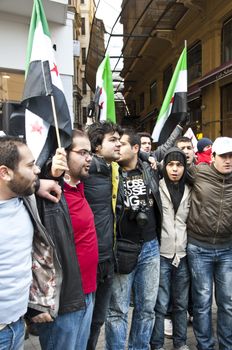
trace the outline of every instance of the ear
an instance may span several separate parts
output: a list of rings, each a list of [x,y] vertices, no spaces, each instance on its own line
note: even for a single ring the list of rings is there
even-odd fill
[[[211,157],[212,162],[215,162],[215,156],[212,152]]]
[[[0,168],[0,178],[4,181],[10,181],[12,179],[13,175],[13,171],[6,166],[5,165],[1,165]]]
[[[96,154],[98,154],[102,149],[102,145],[98,145],[95,150]]]
[[[139,148],[140,149],[138,144],[135,144],[132,149],[133,149],[133,151],[135,154],[139,152]]]

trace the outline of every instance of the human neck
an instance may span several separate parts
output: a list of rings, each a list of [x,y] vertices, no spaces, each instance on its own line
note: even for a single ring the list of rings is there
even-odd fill
[[[127,164],[123,166],[122,167],[123,170],[128,171],[136,169],[137,164],[138,160],[138,158],[136,157],[134,158]]]
[[[66,173],[64,177],[64,180],[69,186],[74,187],[80,183],[80,179],[79,178],[75,178],[75,179],[71,176],[69,175],[71,174]]]
[[[0,201],[10,200],[11,199],[15,197],[17,197],[17,195],[13,193],[6,190],[5,192],[5,190],[1,190],[0,193]]]

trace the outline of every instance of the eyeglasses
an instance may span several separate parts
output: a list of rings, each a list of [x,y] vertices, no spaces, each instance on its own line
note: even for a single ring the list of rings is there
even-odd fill
[[[70,151],[78,154],[82,156],[83,157],[87,158],[88,156],[92,156],[92,152],[84,149],[78,151],[76,150],[72,150]]]

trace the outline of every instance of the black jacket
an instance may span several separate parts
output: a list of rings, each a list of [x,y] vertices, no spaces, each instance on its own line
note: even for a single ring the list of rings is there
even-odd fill
[[[158,171],[154,171],[148,162],[142,162],[139,158],[138,163],[138,167],[143,174],[144,182],[152,192],[154,199],[154,209],[156,220],[156,229],[157,237],[160,243],[162,220],[162,205],[159,190],[159,178]],[[124,214],[124,196],[125,198],[124,191],[122,175],[121,177],[120,175],[119,190],[117,208],[117,221],[118,233],[121,237],[120,230],[120,221]]]
[[[97,156],[94,156],[91,164],[89,173],[89,177],[84,180],[84,185],[85,195],[88,202],[93,212],[94,216],[95,225],[97,233],[99,253],[99,263],[113,258],[113,242],[114,236],[113,232],[114,220],[114,216],[112,208],[112,173],[111,166],[106,163],[104,159]]]
[[[60,314],[77,311],[85,307],[84,297],[79,266],[76,253],[73,233],[71,221],[67,204],[63,195],[62,194],[61,199],[58,203],[53,203],[48,200],[37,197],[37,204],[42,223],[46,228],[54,243],[56,251],[62,270],[62,281],[59,304],[59,309],[58,313]]]

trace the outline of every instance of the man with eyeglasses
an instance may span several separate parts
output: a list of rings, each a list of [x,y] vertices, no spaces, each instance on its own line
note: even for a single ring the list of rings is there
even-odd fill
[[[101,328],[105,321],[111,295],[114,271],[114,264],[113,249],[116,232],[114,231],[115,227],[115,208],[117,195],[118,179],[118,165],[116,162],[120,157],[120,137],[122,133],[121,127],[110,122],[96,122],[89,126],[88,130],[88,134],[91,144],[93,155],[94,153],[89,173],[91,175],[84,180],[85,188],[85,194],[88,201],[94,214],[96,230],[97,232],[99,252],[99,262],[97,276],[97,289],[95,297],[95,302],[90,334],[87,349],[92,350],[96,348],[97,343]]]
[[[53,234],[54,244],[59,248],[59,252],[64,279],[61,295],[58,315],[51,324],[41,323],[38,328],[41,346],[43,350],[61,350],[65,349],[72,350],[80,349],[85,350],[86,348],[89,335],[94,303],[94,294],[96,290],[96,280],[98,260],[98,246],[93,213],[84,195],[84,185],[83,181],[88,175],[92,158],[90,142],[87,135],[82,131],[73,129],[72,144],[66,151],[62,148],[58,148],[55,155],[52,160],[51,173],[52,177],[57,178],[63,177],[63,194],[59,207],[49,206],[50,213],[44,215],[50,215],[49,219],[54,221],[50,227],[54,229]],[[59,225],[61,222],[61,217],[66,215],[66,221],[71,220],[71,227],[69,230],[60,228],[55,229],[53,225]],[[77,292],[83,289],[84,298],[84,304],[80,308]],[[75,273],[75,263],[79,263],[81,280],[78,286],[78,277]],[[75,251],[73,256],[73,246]],[[66,252],[70,252],[69,257]]]

